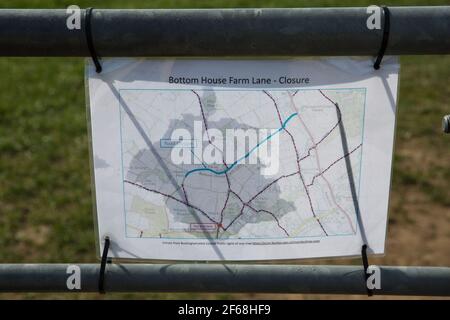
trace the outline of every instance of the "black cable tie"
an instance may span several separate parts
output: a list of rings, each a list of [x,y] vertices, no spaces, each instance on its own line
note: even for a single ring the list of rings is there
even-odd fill
[[[99,293],[104,294],[105,294],[105,290],[104,288],[106,265],[106,264],[111,262],[107,259],[110,244],[110,240],[109,237],[105,237],[105,241],[102,255],[99,276],[98,289]]]
[[[96,73],[101,73],[102,71],[102,67],[100,63],[99,58],[96,52],[93,42],[91,23],[91,18],[93,9],[94,8],[90,7],[85,10],[85,32],[87,44],[91,57],[96,68]]]
[[[365,281],[365,286],[367,290],[367,294],[369,297],[373,295],[373,291],[367,287],[367,281],[369,277],[368,273],[367,272],[369,266],[367,254],[367,246],[368,245],[364,244],[361,251],[363,265],[364,269]]]
[[[380,65],[385,53],[388,43],[390,32],[390,12],[387,6],[380,6],[383,10],[384,21],[383,30],[383,36],[381,46],[378,52],[376,60],[373,66],[374,69],[377,70],[380,68]]]

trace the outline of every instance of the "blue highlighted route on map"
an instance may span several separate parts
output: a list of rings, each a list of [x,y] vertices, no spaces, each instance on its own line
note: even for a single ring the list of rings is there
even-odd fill
[[[218,175],[226,174],[228,172],[234,167],[241,161],[247,158],[264,143],[271,139],[273,136],[284,130],[289,121],[298,114],[297,112],[292,114],[282,123],[282,125],[278,130],[271,134],[261,141],[259,143],[243,156],[234,162],[228,167],[223,170],[219,171],[209,168],[206,167],[193,169],[185,173],[185,178],[189,176],[191,174],[195,172],[204,171],[210,172],[215,174]]]

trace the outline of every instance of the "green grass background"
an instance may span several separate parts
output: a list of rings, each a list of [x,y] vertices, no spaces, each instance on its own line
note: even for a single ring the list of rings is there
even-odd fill
[[[96,262],[94,243],[94,227],[92,209],[84,85],[84,60],[80,58],[0,58],[0,263],[49,262]],[[450,210],[450,193],[449,136],[441,134],[441,120],[443,115],[450,113],[449,95],[450,56],[406,56],[402,58],[396,150],[405,149],[414,154],[415,149],[423,148],[434,159],[424,167],[406,152],[395,154],[392,196],[400,199],[411,188],[425,197],[431,203]],[[81,7],[112,8],[201,8],[224,7],[309,7],[332,6],[366,6],[370,4],[405,5],[449,5],[450,1],[334,1],[330,0],[318,1],[246,1],[242,0],[220,1],[145,1],[141,0],[127,1],[104,1],[10,0],[0,2],[0,8],[65,8],[74,3]],[[173,298],[196,298],[205,296],[188,294],[111,294],[106,297]],[[3,294],[0,298],[58,298],[62,297],[82,298],[99,296],[87,294],[71,295]],[[408,218],[400,200],[391,206],[390,219],[404,223]],[[217,295],[222,299],[233,295]]]

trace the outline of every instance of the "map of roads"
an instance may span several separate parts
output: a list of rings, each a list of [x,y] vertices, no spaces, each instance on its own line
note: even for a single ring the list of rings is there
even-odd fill
[[[396,57],[384,57],[382,69],[374,70],[372,58],[331,57],[327,58],[257,59],[176,59],[114,58],[102,60],[103,71],[99,75],[91,62],[87,66],[90,125],[98,251],[101,255],[106,236],[110,239],[109,258],[129,259],[208,261],[245,261],[293,259],[360,255],[362,245],[367,244],[369,254],[383,254],[385,246],[399,67]]]
[[[334,90],[309,89],[225,90],[192,89],[176,90],[121,90],[121,142],[123,169],[124,211],[127,237],[174,238],[198,238],[239,239],[316,237],[355,234],[357,229],[356,215],[347,168],[350,164],[356,191],[359,185],[365,101],[365,89],[351,88]],[[343,147],[342,130],[345,130],[346,148]]]

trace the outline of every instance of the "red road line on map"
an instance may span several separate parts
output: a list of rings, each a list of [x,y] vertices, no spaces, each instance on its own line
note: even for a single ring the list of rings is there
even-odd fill
[[[336,199],[332,188],[330,184],[323,174],[321,177],[327,185],[330,191],[331,196],[335,205],[346,217],[350,226],[355,234],[355,229],[351,220],[348,213],[339,205]],[[300,120],[311,140],[315,146],[314,148],[316,155],[316,162],[319,169],[321,172],[320,163],[320,159],[316,148],[318,144],[315,143],[312,135],[308,128],[301,118],[299,117]],[[319,89],[320,94],[324,97],[335,106],[336,110],[338,114],[338,123],[334,126],[332,130],[338,126],[342,120],[342,114],[340,109],[337,103],[336,103],[328,97]],[[291,102],[293,106],[295,111],[297,111],[297,109],[291,95]],[[328,136],[331,131],[330,131],[324,136]],[[320,140],[323,141],[323,138]],[[312,149],[310,148],[309,152]]]
[[[187,203],[189,204],[189,199],[188,199],[186,191],[184,185],[184,180],[181,184],[181,185],[183,192],[186,202]]]
[[[284,131],[290,136],[293,147],[296,155],[297,161],[296,161],[301,182],[305,191],[306,192],[311,211],[313,216],[327,237],[329,235],[328,234],[325,229],[315,212],[312,202],[311,196],[310,196],[308,188],[306,186],[303,176],[301,172],[300,163],[300,159],[296,144],[294,139],[291,133],[285,128],[284,127]],[[279,111],[278,106],[274,98],[267,91],[263,90],[264,93],[272,100],[275,107],[281,124],[282,124],[281,116]]]
[[[333,162],[325,169],[319,173],[313,176],[313,180],[312,178],[311,183],[308,184],[307,187],[309,187],[313,185],[316,178],[321,176],[327,171],[334,165],[338,162],[351,154],[362,146],[362,143],[361,143],[351,151],[341,157]]]
[[[224,217],[223,214],[227,204],[229,197],[230,193],[233,192],[233,194],[238,195],[231,188],[231,184],[227,173],[225,173],[228,185],[227,197],[223,207],[221,211],[221,217],[218,226],[216,236],[217,238],[221,227],[224,231],[230,227],[243,213],[244,205],[241,209],[240,212],[231,222],[225,229],[223,226],[223,221]],[[198,100],[205,128],[207,131],[208,126],[206,117],[203,109],[203,105],[200,96],[193,90],[191,90],[196,96]],[[225,167],[228,168],[224,159],[222,150],[221,150],[214,145],[211,140],[207,132],[208,138],[208,142],[215,147],[218,151],[222,153],[222,160]],[[280,228],[284,230],[288,234],[286,230],[281,226],[278,220],[274,214],[267,211],[267,213],[271,214],[275,219]],[[280,114],[278,111],[278,115],[281,123],[282,123]],[[242,199],[238,196],[239,200],[244,203]],[[184,179],[182,185],[184,191]],[[185,194],[186,200],[188,195]],[[254,210],[256,209],[251,208]]]
[[[317,148],[319,144],[325,140],[338,126],[342,120],[342,117],[341,112],[339,108],[336,103],[332,101],[332,100],[325,96],[321,90],[317,90],[332,103],[334,104],[337,109],[338,113],[338,120],[334,126],[316,143],[312,142],[314,143],[308,150],[307,155],[304,156],[300,158],[300,162],[310,156],[310,153],[312,150]],[[292,97],[294,96],[293,94]]]
[[[320,139],[318,143],[314,143],[312,136],[310,135],[314,144],[312,147],[310,147],[306,156],[300,158],[294,139],[291,133],[285,128],[284,129],[290,137],[296,154],[297,160],[298,171],[295,172],[288,175],[284,175],[272,181],[256,194],[247,202],[243,201],[241,197],[237,193],[232,190],[230,181],[228,175],[225,174],[228,185],[227,197],[221,212],[221,220],[218,222],[213,219],[205,212],[199,208],[189,203],[183,180],[182,187],[186,201],[181,200],[171,195],[163,193],[153,189],[150,189],[136,183],[126,180],[124,181],[126,182],[148,191],[156,193],[181,203],[198,211],[204,215],[211,221],[217,225],[217,238],[221,227],[225,232],[241,215],[242,217],[244,208],[247,207],[257,213],[263,212],[272,216],[280,228],[289,236],[288,232],[281,225],[274,213],[264,209],[256,209],[250,205],[251,202],[265,191],[272,185],[280,180],[294,175],[298,173],[306,192],[313,215],[325,234],[328,235],[318,217],[316,217],[308,189],[307,187],[313,185],[315,177],[314,176],[312,182],[308,185],[305,184],[299,163],[310,155],[311,150],[315,149],[325,138],[329,136],[334,129],[338,126],[341,120],[341,113],[338,105],[326,96],[325,96],[321,90],[318,90],[324,97],[334,104],[338,111],[338,116],[339,118],[336,124]],[[239,199],[243,205],[238,215],[229,223],[227,227],[224,227],[222,223],[224,218],[223,214],[228,202],[231,193]],[[199,103],[204,124],[206,131],[208,128],[206,118],[200,96],[194,91],[194,90],[190,90],[197,96]],[[323,174],[339,161],[349,155],[361,146],[361,144],[347,154],[336,160],[332,164],[319,174],[316,176],[320,176],[324,179]],[[281,124],[283,124],[276,100],[266,91],[262,90],[273,102],[276,109],[279,120]],[[212,143],[208,133],[208,142],[221,152],[223,157],[223,152]],[[223,158],[223,165],[228,168]],[[335,200],[335,204],[342,210],[344,210],[338,205]],[[299,116],[302,123],[308,131],[308,130]]]
[[[282,229],[287,236],[290,236],[286,229],[283,227],[281,225],[278,218],[277,218],[275,214],[267,210],[263,209],[256,209],[247,202],[244,202],[240,196],[235,192],[231,190],[232,193],[240,200],[243,205],[240,211],[240,212],[230,223],[224,230],[225,231],[241,216],[243,215],[243,211],[245,207],[247,207],[254,211],[254,212],[259,213],[263,212],[268,214],[272,216],[276,222],[279,228]]]
[[[217,150],[222,154],[222,159],[223,165],[227,168],[228,168],[223,155],[223,151],[214,144],[212,142],[208,132],[208,125],[207,120],[205,115],[201,98],[197,92],[193,90],[191,90],[196,96],[197,97],[203,121],[207,135],[208,139],[208,143],[212,145]],[[225,176],[227,181],[228,188],[227,192],[227,196],[220,214],[220,220],[218,224],[217,225],[217,230],[216,237],[218,238],[219,233],[222,226],[224,216],[223,218],[224,211],[228,202],[229,197],[231,188],[231,185],[228,174],[229,173],[225,172]],[[187,177],[185,177],[182,184],[183,186],[183,191],[184,189],[184,182]]]
[[[274,213],[268,211],[263,209],[261,209],[257,210],[258,214],[259,212],[263,212],[267,213],[272,216],[275,220],[279,228],[281,228],[285,233],[288,237],[290,236],[286,229],[283,227],[281,225],[278,218],[276,217]]]
[[[325,182],[330,190],[330,193],[332,197],[333,201],[339,210],[344,213],[345,216],[354,234],[356,234],[356,231],[352,221],[347,211],[342,208],[337,201],[332,188],[329,182],[326,178],[326,177],[322,175],[321,177]],[[318,90],[320,94],[334,105],[338,114],[339,120],[338,125],[342,120],[342,114],[339,106],[337,102],[335,102],[332,100],[320,90]],[[355,214],[356,212],[356,207],[355,209]],[[317,155],[317,151],[316,149],[316,153]],[[320,166],[319,169],[320,171]]]
[[[312,150],[317,148],[320,143],[325,140],[325,138],[329,136],[335,128],[337,128],[341,120],[341,117],[339,112],[339,118],[338,122],[334,125],[332,129],[327,132],[320,140],[308,149],[307,155],[301,157],[299,161],[301,161],[309,157]]]
[[[284,178],[286,178],[295,175],[299,173],[299,171],[296,171],[296,172],[286,175],[281,176],[278,178],[274,180],[267,185],[252,197],[248,202],[249,203],[250,203],[261,194],[271,186],[280,180]]]

